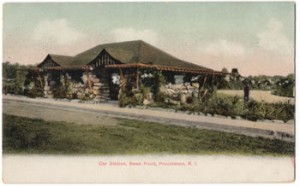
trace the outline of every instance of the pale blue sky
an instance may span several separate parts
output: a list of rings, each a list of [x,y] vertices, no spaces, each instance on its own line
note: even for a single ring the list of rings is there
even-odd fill
[[[290,2],[242,3],[193,3],[59,3],[4,3],[4,26],[3,31],[4,53],[4,60],[14,61],[27,64],[40,62],[47,53],[54,53],[72,55],[101,43],[140,39],[150,43],[180,58],[219,70],[224,67],[231,68],[238,67],[243,74],[285,74],[293,72],[294,34],[294,3]],[[262,67],[267,69],[256,68],[258,64]]]

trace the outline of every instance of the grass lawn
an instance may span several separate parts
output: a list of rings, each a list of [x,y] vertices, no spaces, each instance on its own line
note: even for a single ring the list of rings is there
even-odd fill
[[[294,143],[277,140],[266,139],[261,137],[255,138],[242,135],[232,134],[221,132],[169,125],[125,119],[118,119],[118,124],[113,126],[93,125],[81,125],[72,123],[49,121],[14,116],[3,114],[3,153],[27,153],[50,154],[136,154],[159,153],[186,154],[237,154],[260,155],[294,155]]]

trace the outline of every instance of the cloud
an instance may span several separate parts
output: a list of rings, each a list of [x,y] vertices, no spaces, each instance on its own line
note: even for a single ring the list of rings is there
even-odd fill
[[[82,39],[83,38],[83,34],[75,29],[71,27],[66,19],[57,19],[53,20],[46,20],[39,22],[37,26],[34,28],[32,36],[35,41],[46,44],[46,43],[56,45],[69,45],[74,43]]]
[[[210,55],[233,56],[243,56],[245,53],[245,49],[241,44],[225,40],[226,39],[222,39],[217,41],[209,43],[204,47],[202,45],[201,49],[200,46],[198,49],[203,52]]]
[[[282,32],[282,30],[283,24],[279,21],[275,19],[271,19],[267,24],[265,29],[262,32],[258,33],[259,45],[262,49],[266,49],[266,50],[284,53],[289,54],[293,53],[293,42],[289,41],[289,40]]]
[[[113,40],[115,40],[117,42],[122,41],[139,40],[143,40],[152,44],[157,44],[159,40],[159,36],[158,35],[155,31],[148,29],[141,30],[137,30],[133,28],[120,28],[113,30],[111,33]]]

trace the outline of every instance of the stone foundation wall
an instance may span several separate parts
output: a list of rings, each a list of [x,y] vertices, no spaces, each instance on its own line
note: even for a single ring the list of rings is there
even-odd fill
[[[98,101],[107,101],[109,98],[109,87],[108,83],[102,82],[101,81],[100,77],[97,77],[93,72],[89,72],[87,73],[83,73],[81,77],[82,82],[75,81],[67,72],[65,75],[60,74],[60,82],[52,82],[51,77],[52,76],[48,74],[44,75],[44,97],[49,98],[54,98],[53,94],[54,90],[59,88],[60,85],[62,88],[66,88],[66,98],[71,99],[91,100]]]
[[[178,104],[183,103],[183,104],[187,102],[187,98],[190,97],[198,97],[198,93],[199,93],[198,89],[199,85],[197,84],[193,84],[191,85],[187,83],[185,84],[170,84],[164,85],[160,87],[160,92],[161,92],[167,95],[171,98],[175,98],[173,99],[167,99],[166,102],[173,104]]]

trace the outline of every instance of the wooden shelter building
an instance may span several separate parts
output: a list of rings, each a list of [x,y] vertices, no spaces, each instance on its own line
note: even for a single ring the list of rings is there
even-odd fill
[[[223,73],[179,59],[141,40],[125,42],[102,44],[78,54],[74,56],[68,56],[48,54],[42,62],[35,68],[30,70],[35,72],[43,90],[44,97],[52,97],[56,88],[63,84],[69,87],[70,97],[79,97],[89,93],[91,98],[101,101],[112,99],[116,99],[120,85],[126,76],[135,74],[135,88],[139,89],[141,75],[144,70],[156,70],[161,72],[165,78],[167,82],[174,83],[174,75],[194,75],[204,74],[214,76]],[[119,83],[113,82],[115,76],[120,78]]]

